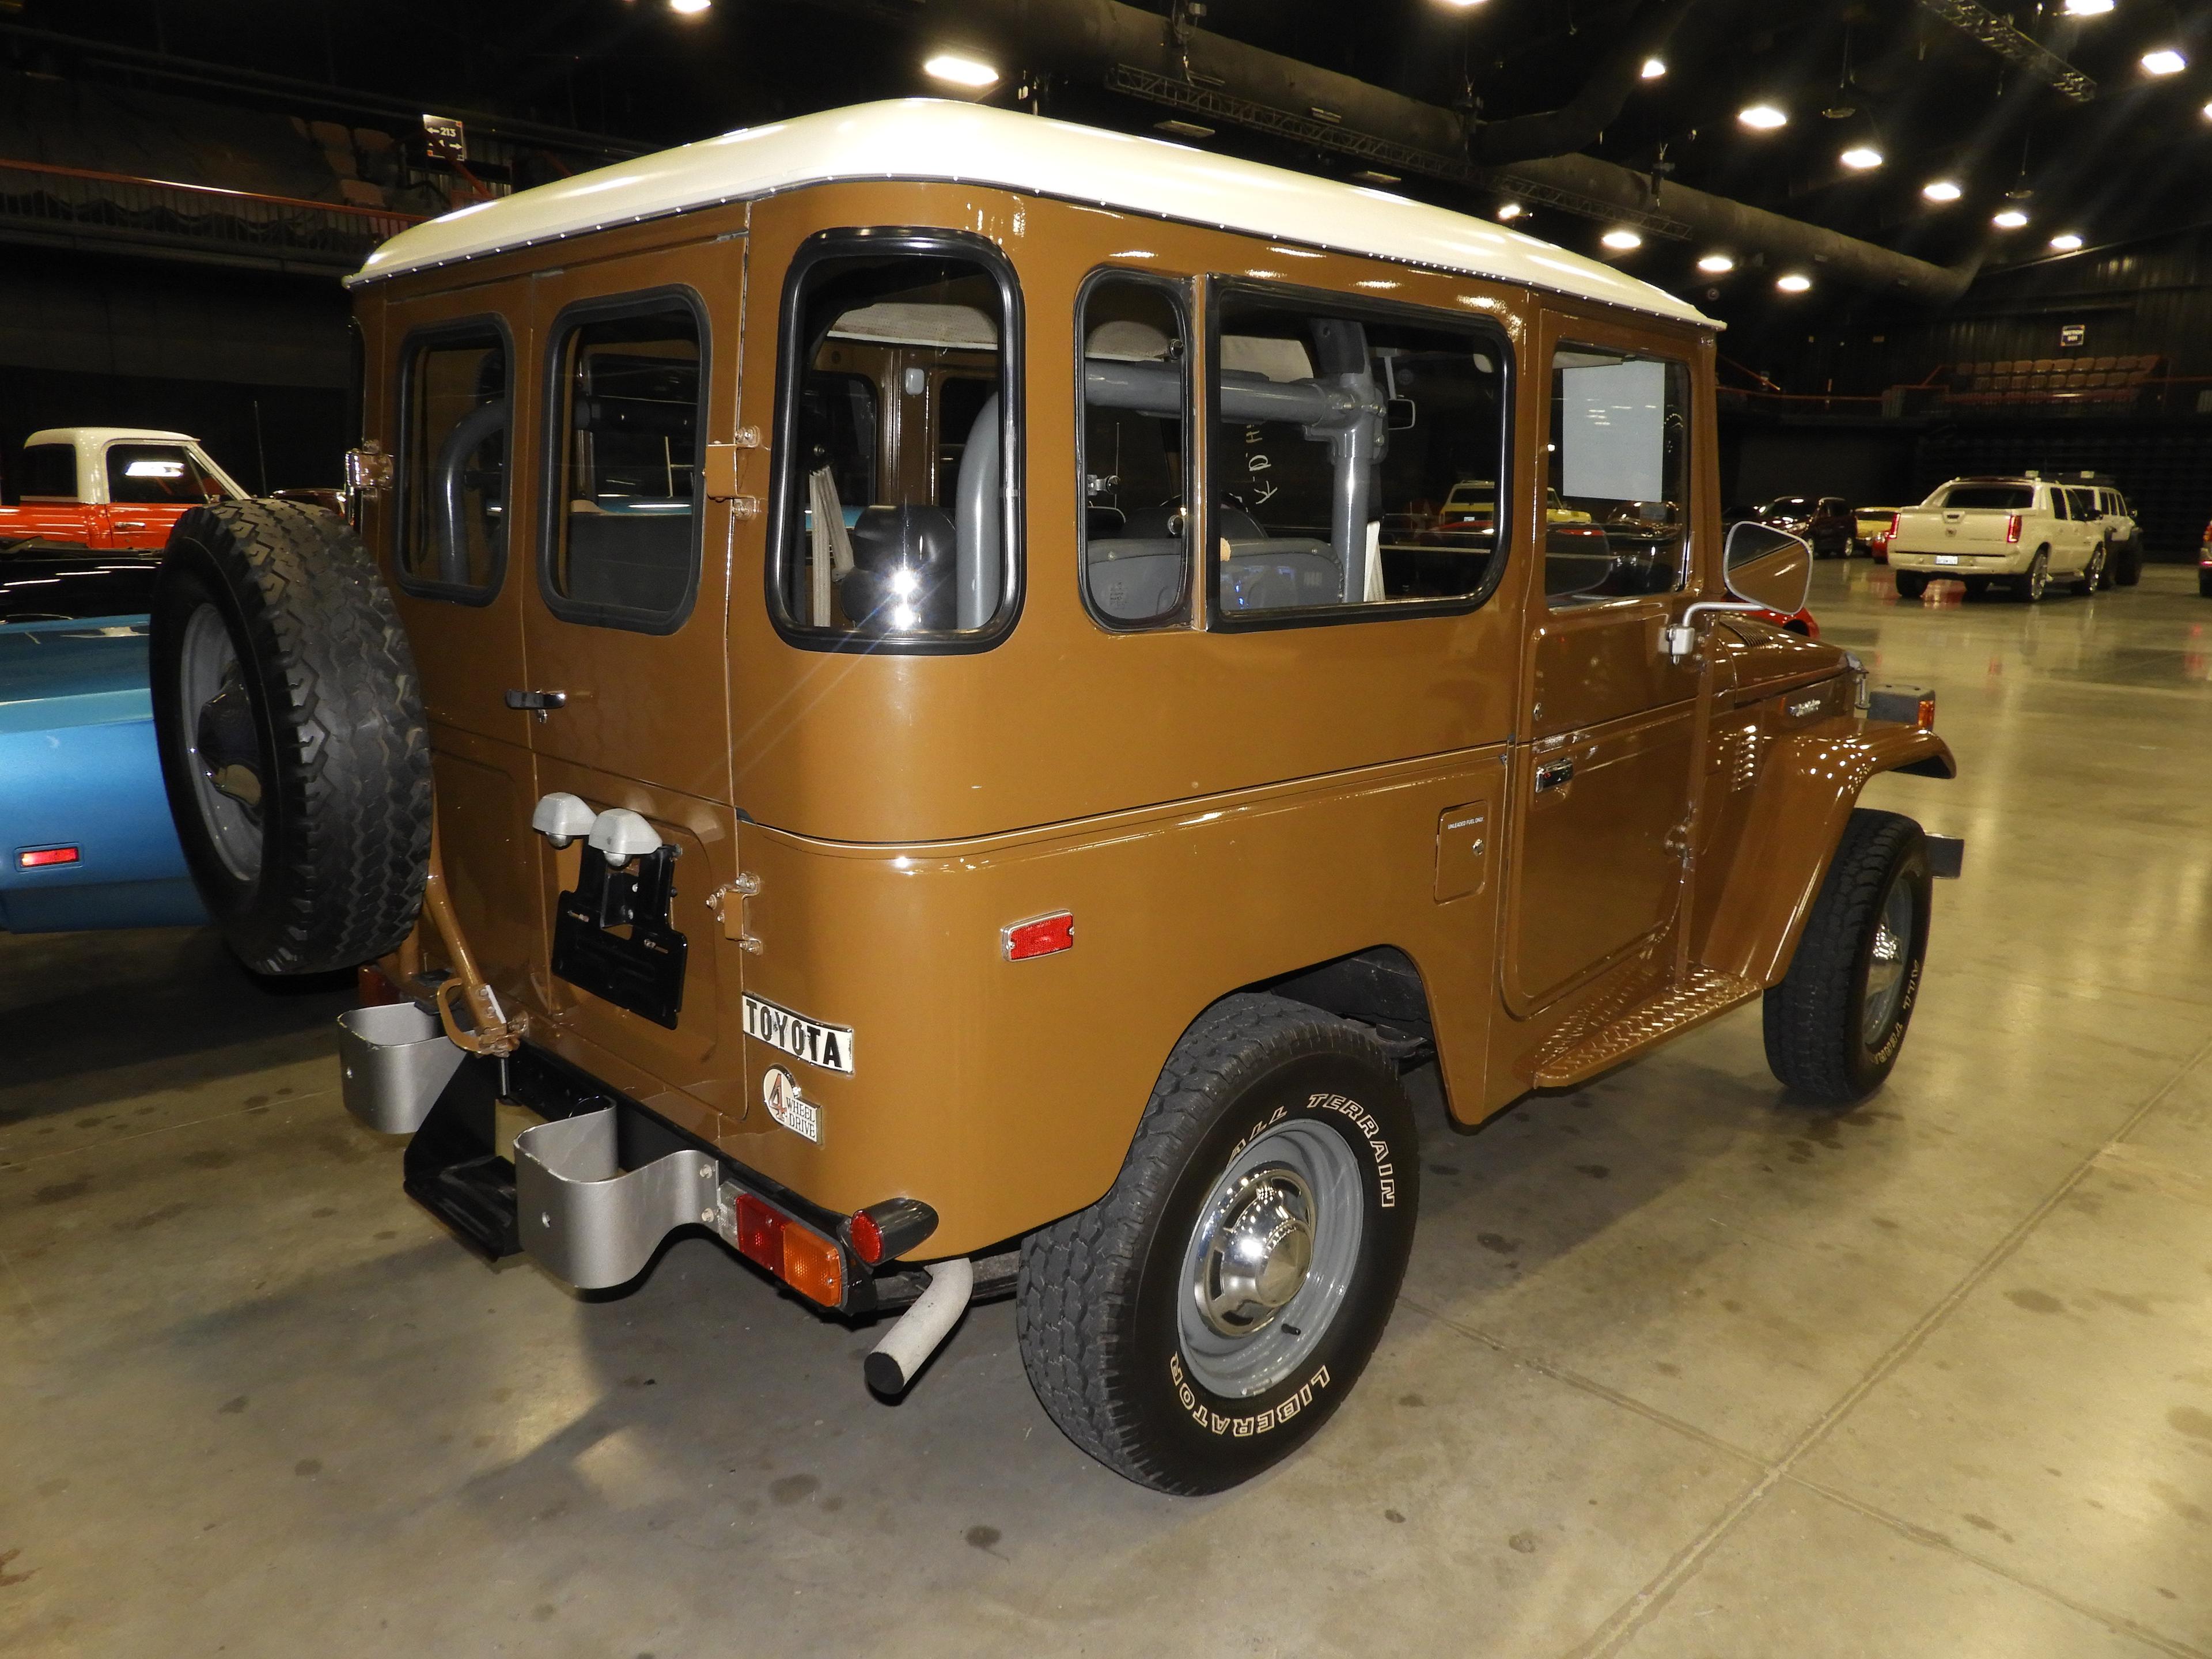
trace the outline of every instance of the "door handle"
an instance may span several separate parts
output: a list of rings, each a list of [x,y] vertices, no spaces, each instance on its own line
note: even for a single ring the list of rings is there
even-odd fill
[[[116,531],[143,531],[148,527],[143,521],[115,521],[111,527]]]
[[[1575,762],[1571,756],[1540,764],[1535,773],[1534,793],[1541,793],[1570,784],[1575,775]]]
[[[545,720],[550,711],[565,707],[567,693],[557,690],[536,690],[509,689],[505,692],[504,700],[507,707],[513,710],[533,712],[540,721]]]

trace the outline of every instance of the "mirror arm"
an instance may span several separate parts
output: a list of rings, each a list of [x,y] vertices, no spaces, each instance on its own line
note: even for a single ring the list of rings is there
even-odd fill
[[[1662,642],[1663,653],[1672,659],[1681,660],[1696,654],[1698,641],[1697,618],[1700,612],[1754,612],[1769,611],[1770,607],[1746,601],[1697,601],[1686,608],[1678,621],[1663,627]]]

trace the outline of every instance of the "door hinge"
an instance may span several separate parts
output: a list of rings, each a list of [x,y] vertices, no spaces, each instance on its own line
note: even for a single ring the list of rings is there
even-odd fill
[[[750,930],[749,900],[761,890],[760,878],[755,874],[740,872],[734,879],[708,894],[706,902],[720,922],[725,938],[735,941],[744,952],[758,954],[764,949],[763,941]]]

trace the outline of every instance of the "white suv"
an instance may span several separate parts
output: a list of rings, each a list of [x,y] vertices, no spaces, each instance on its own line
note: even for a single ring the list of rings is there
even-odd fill
[[[2032,474],[2021,477],[1957,478],[1936,489],[1920,507],[1899,512],[1890,539],[1888,559],[1900,598],[1918,598],[1932,578],[1950,577],[1963,580],[1971,594],[1984,591],[1994,581],[2004,581],[2014,597],[2030,604],[2040,599],[2054,580],[2069,580],[2077,592],[2090,593],[2103,581],[2109,552],[2104,526],[2097,520],[2094,487],[2060,485]]]

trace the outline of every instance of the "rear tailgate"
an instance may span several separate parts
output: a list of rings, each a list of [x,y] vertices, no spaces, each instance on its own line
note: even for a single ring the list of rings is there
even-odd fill
[[[2013,547],[2012,525],[2018,514],[1996,508],[1942,508],[1922,507],[1901,511],[1890,542],[1890,553],[2007,555]]]

